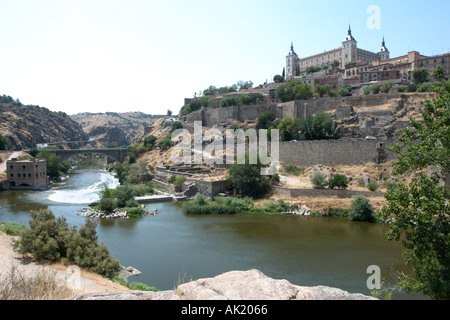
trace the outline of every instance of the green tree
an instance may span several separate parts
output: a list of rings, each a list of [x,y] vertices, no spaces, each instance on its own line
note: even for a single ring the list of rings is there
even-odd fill
[[[328,184],[325,174],[319,171],[316,171],[310,176],[310,180],[312,184],[314,189],[324,189]]]
[[[61,167],[60,157],[56,156],[55,154],[51,153],[46,150],[41,150],[36,156],[36,158],[41,158],[46,160],[46,164],[47,174],[51,179],[58,179],[61,175],[62,170]]]
[[[424,68],[420,68],[422,69],[417,69],[412,72],[412,78],[414,83],[418,85],[422,84],[423,83],[428,82],[430,81],[429,74],[428,70]]]
[[[284,77],[281,75],[275,75],[273,79],[274,82],[276,83],[280,83],[284,82]]]
[[[404,250],[403,255],[406,264],[413,267],[411,274],[402,276],[399,285],[407,292],[420,292],[434,299],[450,299],[450,247],[449,190],[440,184],[449,172],[450,168],[450,95],[446,94],[438,97],[432,101],[426,100],[425,105],[421,112],[423,120],[418,121],[411,118],[411,127],[404,129],[399,139],[400,143],[388,149],[398,154],[398,159],[395,163],[394,174],[416,174],[409,186],[401,183],[395,189],[388,191],[386,198],[389,203],[382,209],[383,219],[391,219],[390,228],[386,235],[387,239],[391,241],[402,241]]]
[[[326,95],[330,95],[331,91],[331,89],[330,85],[317,85],[315,88],[315,90],[316,94],[320,97],[324,97]]]
[[[312,128],[313,138],[317,140],[320,139],[325,139],[332,135],[334,131],[334,122],[331,116],[327,114],[323,113],[318,113],[313,119],[312,124]]]
[[[281,141],[291,141],[295,139],[298,139],[299,125],[299,120],[295,118],[286,118],[281,121],[277,127],[278,130],[280,130],[280,137]]]
[[[250,164],[234,164],[229,168],[229,172],[227,177],[227,181],[228,185],[232,188],[235,195],[241,197],[261,198],[270,191],[271,187],[270,185],[269,178],[266,176],[261,175],[261,164]]]
[[[353,221],[372,222],[376,222],[376,217],[374,213],[372,205],[370,203],[369,199],[361,196],[357,196],[352,202],[351,206],[352,208],[350,219]]]
[[[442,66],[438,66],[433,70],[433,74],[432,75],[434,80],[437,81],[446,81],[447,79],[445,70]]]
[[[126,184],[126,185],[122,185],[113,190],[114,198],[117,199],[117,206],[121,208],[127,207],[126,206],[127,200],[134,199],[135,195],[135,190],[132,185]]]
[[[9,142],[5,136],[3,136],[0,132],[0,150],[5,150],[9,144]]]
[[[144,145],[147,149],[147,150],[151,149],[157,140],[157,137],[153,135],[148,135],[150,136],[145,137],[144,141]]]
[[[301,137],[301,139],[306,140],[315,140],[326,139],[333,135],[334,131],[334,122],[331,116],[327,114],[323,113],[319,113],[315,115],[309,115],[304,119],[300,121],[299,126]]]
[[[348,178],[344,175],[337,174],[329,181],[328,185],[330,189],[338,188],[341,189],[346,189],[348,186]]]
[[[274,112],[270,111],[263,111],[259,116],[257,122],[257,128],[260,129],[268,129],[273,126],[273,122],[274,122],[276,118],[276,114]]]

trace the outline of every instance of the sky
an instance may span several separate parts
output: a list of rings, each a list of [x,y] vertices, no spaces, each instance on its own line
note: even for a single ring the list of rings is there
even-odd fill
[[[305,1],[299,0],[163,0],[0,0],[0,95],[4,94],[17,98],[24,104],[36,105],[67,114],[140,111],[149,114],[166,114],[168,109],[177,115],[186,99],[212,85],[217,87],[230,86],[240,81],[252,81],[256,86],[272,79],[283,71],[291,43],[299,56],[304,57],[340,47],[350,24],[359,48],[379,52],[383,35],[392,58],[416,50],[425,55],[436,55],[450,51],[450,19],[450,0],[411,1],[357,0],[342,1],[328,0]]]

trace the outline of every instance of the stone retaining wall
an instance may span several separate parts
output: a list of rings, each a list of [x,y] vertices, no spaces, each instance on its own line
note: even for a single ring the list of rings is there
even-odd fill
[[[351,198],[355,196],[374,197],[384,197],[385,193],[381,192],[359,191],[347,190],[325,189],[291,189],[280,187],[274,186],[273,189],[275,193],[283,196],[295,198],[302,197],[330,197],[347,198]]]

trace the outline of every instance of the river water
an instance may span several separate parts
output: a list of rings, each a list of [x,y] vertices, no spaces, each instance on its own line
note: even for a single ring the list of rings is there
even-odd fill
[[[353,222],[338,218],[326,217],[304,217],[277,215],[257,215],[251,214],[192,216],[184,214],[180,204],[168,202],[146,204],[149,209],[158,209],[158,215],[125,220],[101,220],[97,229],[99,240],[107,245],[113,257],[120,260],[122,265],[135,267],[143,273],[137,277],[132,277],[128,280],[143,282],[163,290],[171,290],[178,284],[201,278],[212,277],[228,271],[257,269],[274,279],[285,279],[300,286],[313,286],[322,285],[336,287],[350,292],[371,295],[366,283],[370,274],[366,273],[369,266],[375,265],[380,267],[383,281],[393,283],[393,273],[406,270],[401,257],[402,246],[398,243],[383,240],[388,225]],[[86,218],[76,215],[77,211],[97,199],[104,183],[113,188],[120,183],[101,167],[92,166],[85,169],[78,169],[61,185],[45,192],[17,191],[0,192],[0,222],[13,222],[29,225],[29,210],[50,209],[57,216],[65,216],[69,224],[77,226],[84,224]],[[417,294],[409,295],[396,291],[393,299],[425,299]]]

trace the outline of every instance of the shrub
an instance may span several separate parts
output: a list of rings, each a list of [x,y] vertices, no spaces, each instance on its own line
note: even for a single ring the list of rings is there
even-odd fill
[[[261,175],[261,165],[257,164],[256,165],[248,164],[233,164],[229,169],[227,180],[228,185],[233,189],[235,195],[240,197],[244,197],[261,198],[271,190],[269,179],[265,176]]]
[[[314,189],[321,189],[325,188],[328,184],[328,182],[326,179],[326,175],[319,171],[317,171],[310,176],[310,180],[313,185]]]
[[[344,175],[337,174],[329,181],[328,185],[330,189],[338,188],[341,189],[346,189],[348,186],[348,178]]]
[[[23,254],[27,253],[31,253],[35,258],[55,261],[61,260],[76,264],[81,267],[106,276],[114,276],[120,271],[121,267],[118,261],[111,258],[108,250],[106,246],[97,242],[96,223],[94,219],[87,219],[85,224],[81,226],[78,231],[75,227],[70,229],[64,217],[56,219],[53,213],[49,210],[31,211],[30,228],[21,232],[21,236],[18,242],[19,252]]]
[[[193,201],[194,201],[195,204],[200,206],[208,204],[207,203],[207,201],[204,195],[200,193],[197,193]]]
[[[368,187],[369,190],[373,192],[377,190],[378,188],[378,184],[374,181],[370,181],[372,182],[369,182],[367,187]]]
[[[186,213],[191,214],[196,214],[200,215],[209,214],[234,214],[239,212],[238,208],[234,206],[228,206],[220,204],[214,204],[216,203],[200,205],[194,201],[191,201],[183,203],[183,209]]]
[[[21,231],[26,229],[26,226],[17,224],[15,223],[0,223],[0,230],[8,235],[13,236],[17,236],[19,235]]]
[[[127,202],[131,199],[134,199],[135,195],[135,191],[132,185],[122,185],[113,190],[114,196],[117,200],[117,206],[121,208],[125,207]]]
[[[133,185],[135,195],[138,196],[144,196],[151,193],[153,189],[150,185],[150,183],[148,184],[143,184]]]
[[[145,213],[145,209],[142,207],[138,205],[138,206],[129,207],[125,207],[124,210],[125,211],[126,211],[128,216],[132,218],[140,217],[141,216]]]
[[[369,203],[369,199],[366,198],[361,196],[357,196],[352,202],[351,206],[352,208],[351,216],[350,217],[352,221],[354,221],[375,222],[376,218],[373,211],[372,205]]]
[[[270,213],[284,213],[288,211],[289,207],[289,205],[284,202],[285,201],[281,199],[275,202],[269,201],[268,201],[264,203],[264,210]]]
[[[112,212],[114,210],[118,207],[118,204],[117,199],[113,198],[101,198],[101,199],[98,206],[99,210],[108,212]]]

